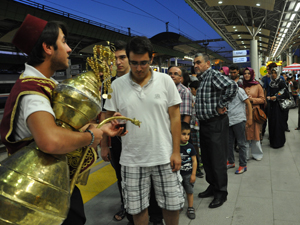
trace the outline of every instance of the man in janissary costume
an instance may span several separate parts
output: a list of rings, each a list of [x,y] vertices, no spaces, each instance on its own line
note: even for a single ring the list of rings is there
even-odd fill
[[[17,32],[13,40],[13,44],[28,55],[28,60],[25,64],[25,71],[19,78],[12,89],[6,103],[3,118],[0,127],[2,143],[6,146],[9,155],[13,154],[31,142],[35,141],[40,150],[46,153],[53,154],[66,154],[83,147],[88,146],[95,148],[99,143],[103,134],[113,136],[121,133],[123,128],[118,129],[111,123],[103,126],[99,129],[92,125],[88,126],[87,132],[78,132],[65,129],[56,125],[55,120],[55,115],[51,106],[52,96],[52,91],[58,83],[51,76],[58,70],[63,70],[68,68],[68,60],[71,49],[68,45],[66,40],[67,36],[67,30],[65,25],[60,22],[48,22],[28,14]],[[78,225],[84,224],[86,220],[84,212],[82,198],[79,189],[75,186],[71,199],[71,206],[67,218],[63,224]]]

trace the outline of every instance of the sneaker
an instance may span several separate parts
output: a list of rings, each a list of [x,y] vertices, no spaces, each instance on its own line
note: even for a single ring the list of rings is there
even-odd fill
[[[240,166],[239,166],[238,170],[234,173],[237,174],[241,174],[247,171],[247,166],[244,167]]]
[[[227,169],[234,168],[235,167],[235,163],[231,164],[230,165],[229,161],[227,161]]]
[[[193,207],[188,207],[186,214],[188,218],[192,220],[195,219],[195,211]]]

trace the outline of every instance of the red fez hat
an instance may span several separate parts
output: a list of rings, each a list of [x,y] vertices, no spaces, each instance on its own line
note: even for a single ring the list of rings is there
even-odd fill
[[[12,43],[21,50],[28,55],[29,55],[36,43],[45,27],[47,23],[47,21],[41,19],[36,17],[29,14],[28,14],[18,30],[15,35],[13,39]]]

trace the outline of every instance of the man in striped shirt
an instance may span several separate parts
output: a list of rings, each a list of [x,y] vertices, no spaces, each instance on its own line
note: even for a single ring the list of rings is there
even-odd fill
[[[207,55],[199,53],[195,56],[194,63],[194,67],[195,71],[198,75],[200,85],[197,90],[195,107],[197,117],[200,122],[200,146],[202,155],[202,159],[206,175],[206,179],[210,186],[203,192],[199,193],[198,198],[204,198],[214,196],[213,201],[209,204],[209,208],[216,208],[222,205],[227,199],[227,184],[228,180],[227,173],[227,158],[228,146],[229,122],[227,114],[227,105],[236,95],[238,88],[235,82],[228,77],[223,75],[218,71],[213,70],[210,65],[210,60]]]
[[[169,69],[168,74],[170,75],[174,82],[176,86],[182,100],[182,102],[180,105],[180,109],[181,121],[185,122],[189,124],[190,124],[191,117],[192,113],[192,104],[193,98],[191,93],[189,89],[187,88],[181,83],[182,73],[181,69],[177,67],[173,66],[170,68]]]

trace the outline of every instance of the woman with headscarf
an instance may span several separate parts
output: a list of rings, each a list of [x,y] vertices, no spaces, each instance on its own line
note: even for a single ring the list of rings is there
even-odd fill
[[[244,74],[243,79],[243,87],[245,91],[248,96],[253,108],[258,108],[261,106],[259,105],[264,105],[265,98],[263,89],[260,84],[260,83],[254,80],[254,71],[251,67],[246,67],[243,74]],[[249,148],[251,148],[252,157],[256,160],[260,161],[263,157],[263,152],[261,147],[260,138],[261,124],[258,123],[253,120],[252,125],[248,127],[246,127],[246,137],[249,142]],[[248,120],[248,114],[246,111],[247,118]]]
[[[286,139],[285,138],[285,131],[286,125],[284,119],[285,118],[284,113],[281,109],[278,101],[285,99],[289,97],[288,91],[285,83],[280,77],[279,73],[277,72],[277,68],[273,68],[271,71],[271,80],[269,84],[270,90],[270,94],[267,98],[268,102],[268,110],[269,110],[268,114],[269,134],[270,146],[273,148],[278,148],[282,147],[285,143]]]
[[[219,69],[221,70],[219,70],[222,75],[229,76],[229,67],[224,66]]]

